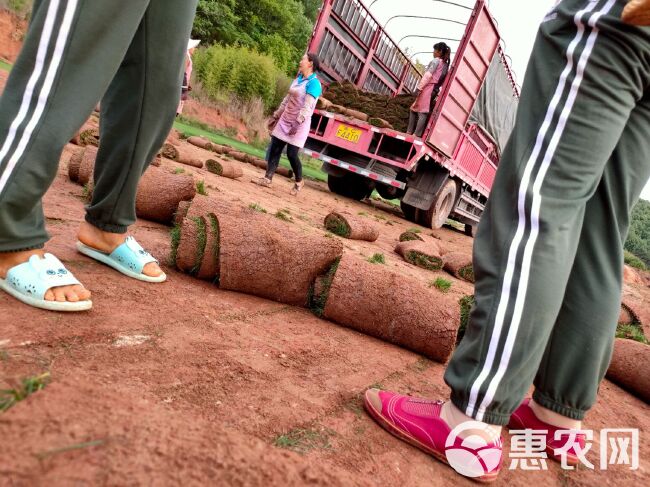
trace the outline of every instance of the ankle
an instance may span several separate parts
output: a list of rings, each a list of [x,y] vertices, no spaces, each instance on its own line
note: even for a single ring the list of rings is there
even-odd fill
[[[581,430],[582,426],[581,421],[572,419],[543,407],[531,399],[529,406],[535,415],[539,420],[561,429],[574,430]]]
[[[464,414],[461,410],[456,407],[451,401],[447,401],[442,408],[440,416],[452,430],[461,424],[470,422],[479,423],[483,426],[462,431],[458,436],[463,439],[468,438],[466,437],[477,435],[489,442],[500,437],[502,428],[502,426],[479,422],[473,418]]]
[[[15,266],[27,262],[33,255],[37,255],[42,258],[46,252],[42,249],[33,249],[33,250],[10,252],[0,252],[0,278],[5,278],[8,271]]]

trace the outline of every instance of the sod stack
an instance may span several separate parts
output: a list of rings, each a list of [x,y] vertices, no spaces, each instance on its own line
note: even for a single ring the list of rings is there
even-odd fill
[[[647,403],[650,403],[650,346],[636,341],[624,339],[615,339],[613,357],[606,375],[608,379],[627,390]]]
[[[309,291],[315,279],[326,271],[342,255],[343,247],[340,241],[314,236],[306,236],[289,224],[247,208],[239,208],[207,198],[198,198],[188,207],[182,205],[177,215],[177,219],[183,218],[181,230],[176,252],[176,262],[179,269],[202,278],[218,282],[222,289],[240,292],[296,306],[307,306]],[[217,274],[210,276],[207,271],[216,268]],[[209,231],[215,233],[211,244]],[[212,260],[206,264],[206,256]]]
[[[240,166],[226,160],[217,158],[213,158],[206,160],[206,167],[208,171],[219,176],[231,179],[237,179],[243,177],[243,171]]]
[[[473,268],[472,256],[461,252],[451,252],[444,255],[444,270],[456,277],[471,283],[475,283],[475,278]]]
[[[414,240],[410,241],[401,242],[396,246],[395,251],[407,262],[421,268],[432,271],[437,271],[443,268],[443,261],[440,248],[434,241],[424,241]]]
[[[443,363],[447,361],[455,346],[460,320],[459,306],[455,298],[434,292],[415,279],[394,272],[385,266],[371,264],[354,256],[344,255],[341,260],[315,282],[311,295],[310,306],[315,313],[342,325],[420,353],[433,360]]]
[[[375,242],[379,236],[379,230],[377,226],[365,218],[340,212],[332,212],[326,216],[324,223],[325,228],[331,232],[342,237],[353,240],[359,240],[371,242]]]
[[[407,128],[410,112],[410,106],[415,102],[415,95],[399,95],[395,98],[385,95],[369,93],[360,91],[351,83],[345,82],[343,83],[332,83],[328,88],[325,94],[326,99],[335,105],[338,105],[350,110],[356,110],[368,115],[370,122],[381,123],[385,123],[393,127],[398,131],[405,132]]]

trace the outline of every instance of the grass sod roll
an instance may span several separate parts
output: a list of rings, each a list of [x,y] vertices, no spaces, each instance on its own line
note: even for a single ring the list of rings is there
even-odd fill
[[[620,339],[615,339],[614,348],[612,359],[606,374],[607,379],[617,384],[645,402],[650,404],[650,345],[646,345],[632,340]]]
[[[379,236],[379,229],[375,224],[366,218],[338,212],[332,212],[324,219],[324,225],[326,229],[335,234],[342,237],[353,240],[359,240],[371,242],[375,242]]]
[[[406,231],[400,235],[399,240],[400,242],[419,241],[424,241],[423,237],[419,234],[411,231]]]
[[[99,142],[100,134],[99,129],[93,128],[89,128],[91,129],[82,130],[79,135],[78,139],[79,141],[79,145],[84,146],[89,146],[91,145],[95,147],[99,147]]]
[[[203,280],[207,280],[213,282],[218,282],[219,278],[219,223],[217,217],[209,213],[205,219],[206,225],[206,242],[202,259],[196,277]]]
[[[207,226],[204,218],[194,217],[196,218],[185,218],[181,226],[180,238],[176,253],[176,267],[180,270],[191,275],[196,275],[200,269],[205,251],[207,239]]]
[[[309,308],[317,317],[322,317],[325,307],[333,279],[340,263],[341,258],[337,258],[324,275],[317,277],[310,289],[309,298]]]
[[[243,177],[243,171],[240,166],[225,160],[213,158],[206,160],[206,169],[210,172],[226,178],[233,179],[237,179]]]
[[[451,252],[444,255],[444,270],[456,277],[471,283],[475,283],[475,278],[473,268],[472,256],[461,252]]]
[[[437,271],[443,268],[443,262],[439,246],[432,242],[423,242],[415,240],[416,241],[408,241],[399,243],[395,249],[396,253],[402,256],[405,261],[421,268],[432,271]]]
[[[213,150],[214,148],[214,144],[206,138],[202,137],[194,136],[187,138],[187,142],[197,147],[201,148],[205,150]]]
[[[197,158],[193,157],[193,155],[186,150],[177,149],[177,156],[174,160],[182,164],[197,168],[203,168],[203,161]]]
[[[98,151],[96,147],[92,146],[88,146],[71,157],[68,166],[68,174],[71,180],[83,186],[90,182],[93,178],[94,166]]]
[[[311,286],[316,278],[324,273],[331,267],[332,263],[342,255],[343,247],[342,242],[336,239],[324,239],[319,235],[305,235],[296,226],[278,219],[271,215],[262,214],[249,208],[238,208],[215,213],[219,221],[220,245],[220,285],[222,289],[240,292],[287,304],[306,307]]]
[[[418,280],[392,271],[386,266],[373,265],[355,256],[345,254],[342,258],[331,281],[323,312],[323,317],[347,327],[417,352],[433,360],[444,363],[448,360],[455,346],[460,320],[459,305],[452,296],[442,294],[427,287]]]
[[[163,169],[151,166],[145,171],[139,182],[136,198],[136,215],[141,218],[165,224],[172,224],[181,201],[192,200],[196,194],[196,187],[192,176],[183,174],[173,174]]]
[[[179,157],[179,150],[173,145],[169,143],[165,143],[162,148],[161,151],[162,156],[168,159],[172,160],[177,161]]]

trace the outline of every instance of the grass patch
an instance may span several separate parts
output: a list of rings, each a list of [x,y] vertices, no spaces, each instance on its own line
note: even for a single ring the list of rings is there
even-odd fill
[[[368,259],[368,262],[372,264],[381,264],[385,265],[385,257],[383,253],[375,253],[373,256]]]
[[[616,338],[628,339],[632,340],[648,345],[650,343],[643,333],[642,326],[638,323],[633,323],[631,324],[618,324],[616,332]]]
[[[210,223],[210,227],[212,232],[215,237],[213,246],[210,250],[215,258],[219,263],[220,249],[220,231],[219,222],[216,216],[209,214],[208,217]],[[214,284],[218,285],[220,281],[220,267],[213,282]]]
[[[0,70],[10,72],[12,68],[12,65],[5,61],[0,59]]]
[[[332,214],[328,215],[325,221],[325,228],[334,234],[346,238],[350,237],[351,229],[347,222],[340,215]]]
[[[273,442],[276,447],[287,449],[301,454],[305,454],[313,450],[328,450],[332,448],[329,440],[335,434],[333,431],[324,429],[321,430],[297,428],[277,437]]]
[[[257,203],[251,203],[249,206],[249,208],[255,211],[262,213],[268,213],[267,210]]]
[[[443,264],[442,260],[438,257],[427,255],[421,252],[415,251],[407,252],[406,261],[416,266],[427,270],[434,271],[440,270],[442,268]]]
[[[416,227],[412,227],[412,228],[407,229],[406,233],[407,232],[415,234],[420,234],[422,230]]]
[[[357,214],[360,216],[362,216],[367,217],[368,215],[368,213],[364,211],[362,211]]]
[[[624,256],[624,260],[627,265],[634,268],[645,271],[647,267],[643,261],[639,258],[630,252],[625,250]]]
[[[208,194],[205,187],[205,183],[204,180],[199,180],[201,181],[197,181],[196,186],[197,193],[200,195],[207,196]]]
[[[185,173],[185,169],[180,167],[176,167],[174,170],[174,174],[181,174]]]
[[[446,279],[439,277],[429,283],[429,288],[433,287],[440,291],[444,293],[448,292],[451,288],[452,286],[452,282]]]
[[[178,248],[180,243],[181,235],[181,225],[175,225],[170,232],[171,244],[171,249],[169,257],[169,265],[176,267],[176,260]]]
[[[93,183],[89,181],[83,186],[82,193],[82,197],[83,201],[88,202],[92,201],[93,187]]]
[[[293,222],[293,218],[290,214],[290,211],[286,209],[280,209],[282,210],[278,210],[275,214],[275,217],[281,220],[288,222]]]
[[[324,276],[317,278],[310,288],[309,290],[308,299],[309,307],[314,314],[319,317],[323,316],[329,294],[333,280],[340,264],[340,258],[337,258]]]
[[[468,323],[470,314],[472,309],[475,304],[475,299],[473,295],[469,296],[465,296],[459,300],[460,308],[460,325],[458,334],[457,339],[457,345],[461,341],[465,333]]]
[[[11,389],[0,390],[0,412],[3,412],[9,409],[19,402],[27,398],[36,392],[44,389],[49,382],[50,378],[50,372],[45,372],[45,373],[35,376],[24,378],[19,385]]]
[[[207,239],[207,228],[206,223],[203,218],[196,217],[191,219],[196,224],[198,229],[197,238],[197,254],[195,266],[191,270],[190,275],[196,275],[200,269],[205,254]]]
[[[469,265],[464,267],[459,270],[459,275],[466,281],[474,283],[475,281],[475,277],[473,269],[473,265]]]

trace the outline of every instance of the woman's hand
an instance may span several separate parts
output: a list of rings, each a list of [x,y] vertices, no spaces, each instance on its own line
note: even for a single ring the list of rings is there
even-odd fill
[[[278,118],[272,117],[268,120],[267,125],[267,127],[269,132],[273,132],[278,122]]]

